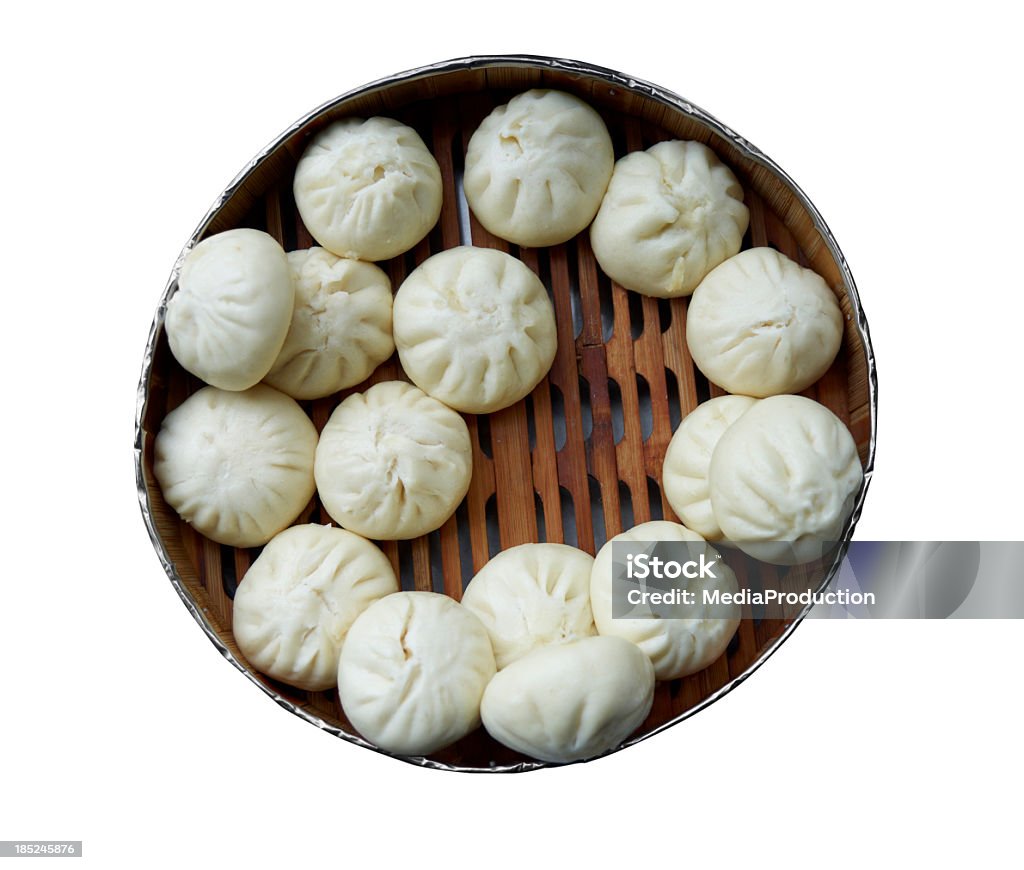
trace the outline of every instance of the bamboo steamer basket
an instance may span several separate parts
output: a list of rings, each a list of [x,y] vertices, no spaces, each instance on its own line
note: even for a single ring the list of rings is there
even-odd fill
[[[465,584],[500,549],[535,541],[565,542],[594,553],[608,538],[636,524],[658,518],[677,520],[659,486],[663,456],[678,421],[702,401],[723,393],[693,366],[685,341],[687,299],[660,300],[629,293],[609,280],[597,267],[586,232],[552,249],[521,249],[487,233],[472,216],[461,193],[462,162],[469,137],[490,109],[529,87],[553,87],[576,94],[603,114],[619,156],[669,138],[694,139],[711,147],[742,182],[751,220],[743,247],[770,245],[820,274],[834,291],[847,321],[842,348],[831,370],[805,394],[829,407],[852,431],[865,469],[865,480],[843,538],[848,542],[872,474],[877,401],[874,363],[867,327],[851,273],[823,218],[791,179],[755,147],[696,106],[660,87],[585,63],[530,56],[489,56],[458,59],[409,71],[344,94],[298,121],[249,163],[221,195],[190,238],[169,279],[149,336],[139,389],[135,453],[139,498],[149,534],[168,576],[187,608],[223,656],[284,708],[344,740],[374,749],[347,722],[335,692],[304,692],[264,677],[249,666],[231,637],[232,600],[236,586],[259,551],[220,546],[198,535],[165,504],[153,474],[153,441],[164,416],[203,384],[180,368],[170,354],[163,326],[166,301],[175,290],[182,258],[197,242],[214,233],[242,226],[266,230],[290,250],[315,244],[296,212],[291,191],[294,168],[310,135],[342,116],[392,116],[416,128],[439,161],[445,189],[441,219],[428,237],[409,253],[382,264],[397,289],[406,275],[431,254],[462,244],[495,247],[519,257],[538,274],[552,293],[558,326],[558,351],[552,370],[529,397],[510,408],[485,416],[465,415],[473,444],[473,479],[466,499],[442,529],[411,541],[381,543],[405,589],[434,590],[459,599]],[[650,736],[699,711],[743,681],[791,634],[800,617],[770,611],[743,620],[725,655],[699,674],[657,685],[652,713],[624,746]],[[481,729],[431,757],[402,759],[430,767],[468,771],[523,771],[548,766],[503,747]],[[323,400],[301,403],[319,430],[343,397],[379,381],[405,377],[394,356],[361,385]],[[296,522],[330,522],[315,496]],[[824,587],[837,567],[844,548],[814,583]],[[759,579],[750,572],[739,579],[755,588]]]

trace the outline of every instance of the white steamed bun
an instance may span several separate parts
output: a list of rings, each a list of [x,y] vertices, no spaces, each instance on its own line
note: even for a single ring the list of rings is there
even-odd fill
[[[500,743],[539,760],[562,763],[592,758],[616,748],[640,726],[653,706],[654,674],[650,661],[635,645],[615,637],[589,637],[565,644],[539,648],[500,671],[488,684],[480,710],[485,728]]]
[[[739,251],[749,218],[741,186],[729,168],[722,163],[711,149],[697,142],[675,140],[658,143],[646,151],[632,152],[618,161],[600,209],[591,227],[591,245],[602,270],[621,286],[649,296],[673,297],[690,295],[710,270]]]
[[[308,503],[314,492],[313,465],[318,433],[312,423],[295,401],[262,383],[242,392],[225,391],[209,385],[195,393],[165,417],[155,441],[154,472],[167,503],[200,533],[218,543],[242,548],[265,545],[274,535],[292,523]]]
[[[497,553],[471,580],[462,597],[462,603],[481,620],[490,635],[498,668],[502,669],[537,647],[568,642],[596,633],[590,605],[590,579],[593,557],[574,547],[553,543],[528,543]]]
[[[831,290],[820,276],[771,248],[752,248],[728,259],[706,276],[692,296],[687,313],[686,338],[693,361],[708,379],[729,392],[758,397],[799,392],[810,386],[826,372],[838,353],[843,335],[843,315]]]
[[[393,381],[376,384],[365,392],[351,394],[334,411],[323,430],[316,450],[315,469],[316,486],[325,509],[341,526],[371,539],[386,540],[414,538],[439,528],[452,515],[468,490],[472,472],[471,442],[466,424],[459,414],[409,383]]]
[[[826,407],[806,397],[786,395],[766,398],[747,411],[722,436],[713,453],[709,472],[710,496],[715,515],[726,537],[754,558],[781,564],[797,564],[814,560],[839,539],[864,475],[855,443],[847,427]]]
[[[185,257],[178,280],[178,288],[168,301],[164,326],[172,353],[182,367],[211,385],[227,390],[242,391],[257,384],[271,368],[285,339],[291,319],[295,292],[285,252],[277,242],[265,232],[244,228],[230,230],[208,237],[195,246]]]
[[[414,247],[438,221],[442,200],[442,181],[438,164],[416,131],[394,119],[375,117],[369,119],[349,118],[335,122],[316,134],[307,146],[296,168],[293,187],[295,202],[305,226],[320,245],[340,256],[371,261],[388,260]]]
[[[555,357],[557,342],[554,310],[543,283],[524,263],[498,250],[462,246],[431,256],[402,282],[395,299],[393,317],[395,342],[404,371],[422,390],[455,409],[470,413],[489,413],[513,404],[526,396],[547,373]]]
[[[464,187],[468,204],[482,225],[494,235],[525,247],[549,246],[567,241],[588,226],[597,211],[611,176],[614,159],[613,146],[605,124],[597,112],[579,98],[557,90],[534,89],[521,94],[490,112],[471,137],[465,160]]]
[[[475,616],[451,598],[432,592],[397,592],[369,605],[350,628],[339,659],[338,684],[340,701],[348,719],[362,736],[388,752],[406,755],[428,755],[460,739],[479,725],[481,696],[496,670],[492,649],[486,630]]]
[[[296,296],[290,327],[283,346],[264,382],[297,399],[314,399],[327,396],[363,381],[394,352],[391,322],[392,302],[391,285],[388,276],[376,265],[338,257],[321,247],[288,252],[287,258],[294,277]]]
[[[667,500],[684,525],[697,532],[707,540],[718,540],[723,536],[711,506],[708,482],[708,473],[713,451],[718,441],[731,424],[756,403],[756,399],[744,396],[727,395],[711,399],[703,403],[682,419],[668,446],[663,464],[662,484]]]
[[[681,602],[672,606],[672,618],[639,617],[633,618],[613,618],[613,542],[701,542],[703,537],[681,525],[665,521],[654,521],[638,525],[608,541],[596,555],[592,574],[591,601],[598,634],[618,636],[635,644],[651,659],[657,680],[672,680],[698,672],[719,658],[725,651],[739,624],[740,609],[737,604],[725,612],[722,605],[703,604],[703,589],[733,593],[739,590],[735,575],[709,544],[706,549],[708,560],[719,560],[714,569],[715,577],[687,581],[687,588],[696,592],[696,600],[692,605]],[[653,613],[647,604],[639,604],[634,612]]]
[[[376,546],[358,535],[330,526],[309,524],[290,527],[272,538],[238,584],[233,604],[233,635],[243,655],[258,670],[272,678],[309,691],[324,690],[336,686],[339,655],[346,635],[356,617],[375,600],[399,590],[392,564]]]

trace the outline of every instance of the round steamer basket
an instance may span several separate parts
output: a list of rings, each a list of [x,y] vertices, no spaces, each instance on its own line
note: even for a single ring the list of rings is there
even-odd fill
[[[859,448],[866,476],[843,540],[848,543],[873,467],[876,408],[874,364],[866,325],[851,274],[822,217],[790,178],[752,145],[693,104],[654,85],[584,63],[527,56],[463,58],[410,71],[347,93],[303,118],[255,158],[227,188],[193,234],[181,256],[205,236],[239,226],[266,230],[290,250],[316,244],[297,215],[291,192],[295,165],[311,135],[344,116],[391,116],[415,128],[438,160],[445,185],[442,217],[427,238],[406,254],[382,264],[397,289],[406,275],[431,254],[462,244],[499,248],[520,258],[539,275],[552,294],[558,324],[558,352],[550,373],[526,400],[495,414],[466,417],[472,439],[474,469],[470,491],[454,516],[437,532],[411,541],[380,543],[406,589],[434,590],[458,599],[474,573],[501,549],[528,542],[549,541],[573,544],[592,554],[611,536],[653,518],[676,520],[659,484],[664,453],[679,420],[703,401],[722,393],[693,366],[685,341],[687,299],[659,300],[624,291],[598,269],[585,232],[565,244],[545,249],[519,249],[486,232],[468,211],[461,189],[462,163],[469,137],[491,109],[530,87],[551,87],[574,93],[601,112],[613,137],[617,156],[672,138],[697,140],[711,147],[741,180],[751,219],[743,247],[770,245],[823,276],[836,295],[847,320],[842,347],[834,366],[805,394],[829,407],[850,429]],[[165,291],[150,334],[140,385],[135,450],[140,501],[151,538],[169,577],[190,612],[223,655],[280,705],[311,723],[346,740],[371,748],[347,722],[335,692],[304,692],[266,678],[250,667],[232,639],[232,600],[236,586],[260,551],[219,546],[197,534],[166,505],[153,475],[153,441],[164,415],[203,385],[180,368],[170,354],[163,326],[166,301],[176,290],[180,257]],[[657,684],[653,709],[626,747],[690,716],[738,685],[775,651],[799,621],[768,610],[759,619],[744,619],[726,654],[698,675]],[[499,745],[481,729],[431,757],[403,759],[425,766],[466,771],[522,771],[546,766]],[[405,377],[395,356],[363,384],[329,398],[302,404],[319,429],[343,397],[377,382]],[[331,522],[315,497],[296,522]],[[823,587],[838,566],[843,547],[824,573]],[[751,572],[740,575],[741,584],[756,586],[758,578]]]

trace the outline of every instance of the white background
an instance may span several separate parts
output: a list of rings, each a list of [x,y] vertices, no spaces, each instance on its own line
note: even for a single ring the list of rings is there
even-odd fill
[[[572,13],[553,3],[248,3],[231,7],[209,2],[166,5],[59,4],[6,14],[0,63],[4,80],[2,314],[4,494],[0,653],[4,694],[0,744],[0,838],[84,838],[88,866],[298,866],[317,859],[339,866],[664,866],[813,866],[1009,864],[1016,860],[1021,757],[1020,622],[805,624],[764,668],[728,698],[668,733],[598,763],[513,777],[451,775],[414,768],[344,744],[279,709],[217,655],[167,583],[146,536],[135,499],[131,448],[136,383],[151,317],[176,254],[219,191],[253,154],[299,116],[342,91],[410,67],[465,54],[526,52],[584,59],[659,83],[706,108],[781,163],[823,212],[850,261],[873,332],[881,387],[878,463],[858,536],[867,539],[1013,539],[1021,537],[1020,384],[1024,298],[1020,275],[1020,54],[1016,28],[988,3],[903,11],[900,3],[862,4],[845,16],[820,3],[575,4]]]

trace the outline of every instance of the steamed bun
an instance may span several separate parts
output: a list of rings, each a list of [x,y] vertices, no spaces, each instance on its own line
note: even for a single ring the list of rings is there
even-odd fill
[[[167,303],[165,328],[172,353],[182,367],[211,385],[227,390],[242,391],[257,384],[271,368],[285,339],[291,319],[295,292],[285,252],[277,242],[265,232],[245,228],[230,230],[205,238],[188,253],[181,267],[177,290]]]
[[[687,314],[686,339],[693,360],[707,378],[727,391],[756,397],[799,392],[813,384],[827,371],[839,351],[843,332],[843,315],[830,288],[821,277],[771,248],[752,248],[728,259],[706,276],[692,296]]]
[[[336,408],[322,432],[316,451],[315,470],[316,486],[325,510],[342,526],[374,540],[412,539],[439,528],[454,512],[468,490],[472,472],[471,444],[467,426],[459,414],[409,383],[394,381],[380,383],[361,393],[352,394]]]
[[[788,395],[765,398],[745,413],[721,436],[712,456],[709,474],[711,504],[726,537],[754,558],[780,564],[797,564],[814,560],[839,539],[863,477],[856,445],[848,429],[828,408],[806,397]]]
[[[245,391],[231,392],[208,386],[192,395],[165,417],[155,441],[154,472],[168,504],[200,533],[218,543],[239,547],[256,547],[267,543],[273,536],[293,522],[314,494],[313,464],[318,435],[312,423],[295,401],[264,384]]]
[[[596,633],[590,605],[590,579],[593,557],[574,547],[552,543],[532,543],[513,547],[497,554],[471,580],[462,597],[462,603],[481,620],[490,635],[498,669],[502,669],[537,647],[568,642]]]
[[[597,112],[577,97],[557,90],[532,89],[491,111],[471,137],[465,160],[464,188],[468,204],[482,225],[494,235],[526,247],[549,246],[567,241],[585,228],[595,216],[611,176],[614,159],[613,146],[605,124]]]
[[[615,637],[588,637],[566,644],[539,648],[500,671],[490,682],[482,698],[481,713],[485,729],[502,744],[542,761],[564,763],[596,757],[618,747],[646,718],[653,704],[654,674],[650,661],[636,645]]]
[[[392,298],[390,279],[379,267],[368,263],[340,258],[321,247],[289,252],[287,258],[294,278],[296,297],[290,328],[280,353],[264,381],[296,399],[314,399],[327,396],[365,380],[375,368],[395,352],[391,329]]]
[[[371,261],[386,260],[407,251],[424,238],[439,218],[442,200],[442,181],[438,164],[416,131],[393,119],[378,117],[368,119],[350,118],[334,122],[311,139],[296,167],[293,187],[296,206],[307,229],[321,246],[340,256]]]
[[[652,297],[689,296],[709,270],[739,251],[749,218],[741,187],[735,176],[708,147],[694,141],[663,141],[646,150],[628,154],[616,163],[612,178],[590,233],[594,254],[603,271],[623,287]]]
[[[598,634],[618,636],[635,644],[651,659],[657,680],[672,680],[695,673],[707,667],[724,653],[739,624],[740,608],[737,604],[723,612],[723,605],[703,604],[703,589],[734,593],[739,589],[735,575],[710,545],[705,548],[709,560],[719,560],[714,572],[716,577],[687,580],[687,589],[697,592],[694,604],[678,603],[672,606],[672,618],[656,618],[648,604],[637,605],[634,611],[652,614],[633,618],[613,618],[613,543],[618,542],[701,542],[701,536],[679,524],[663,521],[654,521],[641,524],[609,540],[598,553],[594,563],[591,584],[591,601]]]
[[[480,702],[485,688],[495,673],[495,662],[487,632],[475,616],[451,598],[433,592],[397,592],[370,605],[356,620],[348,632],[339,660],[338,683],[340,701],[348,719],[362,736],[388,752],[406,755],[425,755],[448,746],[473,730],[480,724]]]
[[[393,313],[395,342],[404,371],[422,390],[453,408],[470,413],[488,413],[511,405],[528,395],[550,368],[557,349],[556,327],[553,307],[541,280],[522,262],[498,250],[463,246],[431,256],[405,279],[396,296]]]
[[[710,399],[684,417],[669,443],[663,463],[662,485],[668,502],[685,526],[697,532],[708,540],[718,540],[723,536],[711,506],[708,482],[708,473],[712,455],[718,441],[730,425],[758,401],[750,397],[729,395]]]
[[[375,600],[400,589],[390,562],[376,546],[355,534],[337,528],[311,524],[291,527],[274,536],[250,567],[236,591],[233,606],[233,635],[243,655],[258,670],[272,678],[309,691],[324,690],[336,686],[338,662],[345,636],[357,616]]]

